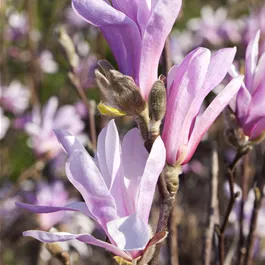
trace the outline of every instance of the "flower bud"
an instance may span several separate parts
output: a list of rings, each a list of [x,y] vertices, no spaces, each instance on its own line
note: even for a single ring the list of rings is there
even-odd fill
[[[95,70],[96,80],[99,87],[103,97],[102,102],[107,106],[117,109],[119,113],[124,113],[131,116],[140,115],[146,108],[146,102],[142,97],[139,89],[132,78],[129,76],[124,75],[118,71],[113,69],[113,67],[106,61],[99,61],[100,70]]]
[[[169,191],[171,195],[175,195],[177,193],[179,186],[179,176],[182,172],[181,170],[181,166],[171,166],[167,164],[164,169],[163,172],[167,185]]]

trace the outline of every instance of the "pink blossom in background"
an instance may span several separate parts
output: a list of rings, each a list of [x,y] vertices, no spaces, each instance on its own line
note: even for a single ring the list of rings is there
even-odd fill
[[[6,38],[12,41],[16,41],[22,38],[25,38],[28,33],[29,30],[28,19],[27,15],[23,12],[18,12],[14,10],[8,10],[7,14],[8,18],[8,23],[6,23],[6,30],[5,28],[6,35],[5,33]]]
[[[60,151],[61,153],[61,148],[56,138],[53,129],[64,129],[69,131],[75,134],[80,137],[80,140],[85,141],[86,137],[82,133],[85,126],[83,122],[77,112],[74,106],[68,105],[63,106],[58,108],[58,99],[55,97],[51,97],[41,111],[39,106],[34,107],[30,116],[26,115],[25,120],[24,128],[26,132],[30,137],[29,142],[30,147],[32,148],[37,156],[48,154],[49,158],[54,158]],[[17,124],[20,125],[19,123],[17,120]]]
[[[124,74],[131,76],[139,87],[143,97],[147,99],[153,83],[156,81],[159,61],[166,39],[170,32],[179,12],[182,0],[145,0],[141,1],[137,0],[114,0],[110,2],[102,0],[73,0],[72,5],[75,11],[86,21],[99,28],[110,46],[119,66],[119,70]]]
[[[256,34],[255,38],[250,41],[247,48],[245,58],[245,80],[235,99],[231,102],[231,106],[235,113],[240,126],[242,127],[245,134],[252,140],[260,136],[265,130],[265,51],[259,58],[259,47],[260,33],[259,30]],[[234,66],[230,72],[232,76],[239,76]]]
[[[31,236],[43,242],[47,242],[66,241],[76,239],[83,242],[102,247],[116,255],[124,258],[130,260],[142,255],[143,251],[151,236],[148,220],[155,190],[157,180],[164,166],[165,160],[165,149],[162,141],[160,137],[157,138],[149,155],[146,150],[142,139],[139,130],[135,128],[129,131],[124,137],[121,146],[117,129],[113,119],[104,130],[102,130],[98,139],[98,147],[96,155],[94,159],[89,155],[85,149],[75,137],[63,130],[56,130],[56,135],[67,153],[69,158],[66,164],[66,174],[69,180],[80,192],[85,202],[72,203],[63,207],[59,207],[28,205],[19,203],[17,205],[38,213],[44,213],[64,210],[77,211],[81,212],[94,220],[102,227],[109,239],[110,243],[99,240],[89,234],[73,234],[61,232],[55,233],[51,233],[33,230],[24,232],[24,236]]]
[[[75,74],[79,79],[81,85],[83,89],[85,89],[92,88],[96,86],[95,77],[95,73],[94,75],[95,70],[97,67],[97,58],[94,56],[88,56],[88,57],[82,60],[81,61],[76,69],[74,69]]]
[[[28,88],[24,86],[18,81],[15,80],[11,82],[9,86],[3,86],[1,83],[0,88],[0,103],[5,110],[11,112],[15,114],[22,114],[27,108],[29,104],[30,94],[30,92]]]
[[[242,29],[244,25],[243,21],[237,20],[233,20],[228,18],[228,12],[225,8],[221,7],[214,11],[212,7],[208,6],[204,6],[201,10],[201,18],[194,18],[189,21],[187,25],[189,29],[196,33],[197,43],[199,39],[202,44],[205,40],[210,44],[218,46],[223,44],[227,42],[238,43],[241,41],[241,35]]]
[[[68,193],[65,188],[63,183],[61,181],[57,181],[53,183],[46,183],[44,182],[38,183],[35,197],[35,201],[34,204],[36,205],[57,206],[63,206],[69,203],[69,197]],[[50,229],[53,226],[61,222],[66,222],[66,216],[64,212],[54,212],[56,213],[51,213],[40,215],[38,215],[38,220],[40,228],[46,230]]]
[[[201,115],[200,109],[206,96],[221,82],[226,75],[233,61],[236,52],[236,48],[221,49],[211,56],[210,50],[203,48],[198,48],[188,54],[180,65],[173,66],[167,77],[167,107],[162,138],[165,144],[167,155],[167,162],[171,165],[182,165],[188,162],[194,153],[200,141],[211,125],[225,107],[237,92],[242,84],[243,76],[240,76],[234,79],[223,89]]]
[[[246,25],[244,35],[244,39],[246,44],[247,44],[254,39],[258,30],[260,30],[261,37],[260,44],[260,54],[264,53],[265,51],[265,6],[262,6],[260,9],[254,10],[251,11],[250,16],[248,16],[245,23],[246,23]]]
[[[1,120],[0,125],[0,140],[4,138],[8,129],[10,125],[10,119],[9,121],[8,117],[5,116],[3,112],[3,110],[0,106],[0,122]]]
[[[39,61],[40,67],[44,73],[51,74],[53,74],[57,72],[58,70],[58,65],[54,60],[53,56],[51,52],[47,50],[43,50],[45,51],[42,51],[39,57]]]

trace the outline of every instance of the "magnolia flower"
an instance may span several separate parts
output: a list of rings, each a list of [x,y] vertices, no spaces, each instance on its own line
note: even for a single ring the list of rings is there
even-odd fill
[[[52,97],[44,107],[42,113],[39,107],[35,106],[29,118],[29,117],[25,119],[24,127],[26,132],[30,137],[29,144],[33,149],[37,156],[48,154],[50,159],[51,158],[55,157],[61,150],[60,146],[57,141],[53,131],[55,129],[64,129],[68,130],[73,133],[82,137],[83,136],[81,133],[85,126],[79,115],[78,115],[74,106],[67,105],[63,106],[58,109],[58,100],[56,97]]]
[[[99,0],[72,0],[72,5],[74,9],[83,19],[99,28],[110,46],[119,66],[120,72],[133,78],[136,83],[140,88],[142,96],[147,99],[153,83],[156,81],[159,61],[164,45],[166,39],[178,15],[181,5],[181,0],[157,0],[153,1],[149,0],[140,1],[136,0],[115,0],[111,1]]]
[[[243,130],[245,135],[249,137],[250,140],[255,140],[258,138],[262,138],[265,132],[265,73],[265,51],[260,57],[258,61],[260,32],[257,32],[255,38],[250,41],[247,48],[245,58],[245,81],[242,85],[235,99],[231,104],[232,109],[235,113],[237,120],[239,124]],[[239,76],[234,66],[230,72],[232,76]]]
[[[200,141],[213,122],[239,89],[242,83],[243,77],[239,76],[231,81],[206,109],[201,115],[200,109],[206,96],[212,90],[222,81],[231,65],[237,48],[229,48],[220,50],[211,56],[210,50],[203,48],[198,48],[188,54],[180,65],[174,65],[169,74],[167,80],[167,108],[162,136],[167,152],[167,161],[169,165],[182,165],[188,162],[194,153]]]
[[[18,81],[12,81],[8,87],[0,86],[0,102],[2,106],[5,110],[9,111],[15,114],[19,114],[23,113],[28,106],[30,97],[30,91],[25,87]]]
[[[150,229],[148,225],[148,220],[157,180],[164,166],[165,156],[165,151],[163,143],[159,136],[155,142],[149,155],[145,148],[139,130],[135,128],[130,131],[125,135],[121,147],[117,129],[113,120],[102,130],[98,139],[98,148],[95,160],[90,156],[85,149],[75,137],[63,130],[56,130],[56,134],[58,139],[61,143],[69,156],[66,166],[66,174],[71,183],[79,190],[85,202],[72,203],[62,207],[41,206],[21,204],[18,205],[35,212],[42,213],[54,212],[63,210],[78,211],[93,219],[102,227],[109,239],[110,244],[97,239],[89,234],[51,233],[40,231],[28,231],[24,232],[24,236],[31,236],[43,242],[47,242],[66,241],[74,239],[104,248],[116,255],[124,259],[129,260],[135,259],[143,255],[143,251],[147,245],[151,237]]]
[[[5,137],[7,131],[10,125],[10,120],[4,115],[3,110],[0,106],[0,122],[1,120],[0,127],[0,140]]]

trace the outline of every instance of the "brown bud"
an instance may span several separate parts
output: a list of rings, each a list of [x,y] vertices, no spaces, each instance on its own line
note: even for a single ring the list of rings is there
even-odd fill
[[[177,193],[179,186],[179,175],[180,175],[182,171],[181,170],[181,166],[171,166],[167,164],[164,169],[163,172],[167,185],[169,191],[171,195],[175,195]]]
[[[154,121],[159,121],[163,119],[166,111],[166,92],[165,87],[163,81],[159,80],[157,80],[153,85],[150,93],[148,102],[149,104],[149,115],[151,120]]]
[[[99,63],[101,71],[97,70],[95,71],[96,79],[98,85],[102,94],[103,98],[103,103],[124,112],[128,115],[140,115],[146,108],[146,102],[142,97],[139,89],[135,83],[132,77],[124,75],[118,71],[114,70],[112,66],[106,61],[100,61]]]

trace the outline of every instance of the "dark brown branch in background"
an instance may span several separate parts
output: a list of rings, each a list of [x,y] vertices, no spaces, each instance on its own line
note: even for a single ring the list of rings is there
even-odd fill
[[[31,100],[33,105],[41,103],[40,102],[39,95],[38,96],[38,91],[40,87],[41,79],[41,73],[38,58],[38,49],[37,44],[32,38],[36,23],[37,1],[35,0],[26,0],[26,5],[28,13],[29,22],[28,41],[28,46],[30,54],[30,82]]]
[[[214,226],[216,222],[216,218],[218,202],[218,173],[219,169],[218,164],[218,157],[216,145],[215,143],[213,147],[212,161],[212,165],[209,184],[210,193],[210,197],[208,211],[208,220],[207,229],[205,233],[204,243],[203,250],[203,264],[206,265],[210,265],[211,263],[211,259],[212,249],[214,230]]]
[[[168,73],[172,65],[172,61],[170,55],[170,45],[169,38],[168,38],[165,43],[165,44],[162,55],[162,69],[163,75],[167,76]]]
[[[235,180],[234,174],[234,170],[238,162],[244,155],[248,153],[251,149],[250,147],[246,147],[242,149],[239,149],[236,155],[236,156],[230,165],[229,165],[227,174],[228,176],[229,187],[230,195],[230,199],[228,205],[228,206],[225,212],[225,216],[221,226],[216,225],[216,232],[218,237],[219,245],[219,264],[222,265],[224,264],[225,254],[225,240],[224,236],[225,232],[229,219],[229,217],[233,209],[236,199],[240,194],[234,192],[234,178]]]
[[[264,196],[264,191],[263,193],[265,182],[265,162],[263,162],[263,167],[258,180],[257,185],[254,189],[255,195],[255,199],[252,214],[249,233],[247,240],[246,249],[246,253],[244,263],[244,265],[250,265],[253,263],[252,262],[254,243],[256,236],[255,234],[256,230],[257,223],[259,211],[261,207],[263,198]],[[264,152],[262,156],[264,157]]]
[[[245,242],[245,238],[243,229],[244,221],[244,209],[245,203],[247,199],[248,192],[248,188],[249,168],[249,158],[248,154],[246,154],[243,160],[242,167],[242,178],[241,182],[242,192],[240,204],[240,208],[239,225],[239,237],[238,256],[238,265],[243,265],[244,258],[245,254],[245,248],[244,246]]]
[[[169,233],[168,237],[169,251],[169,264],[172,265],[179,265],[179,260],[178,241],[178,226],[177,213],[176,204],[174,204],[172,210],[170,214],[169,221]]]

